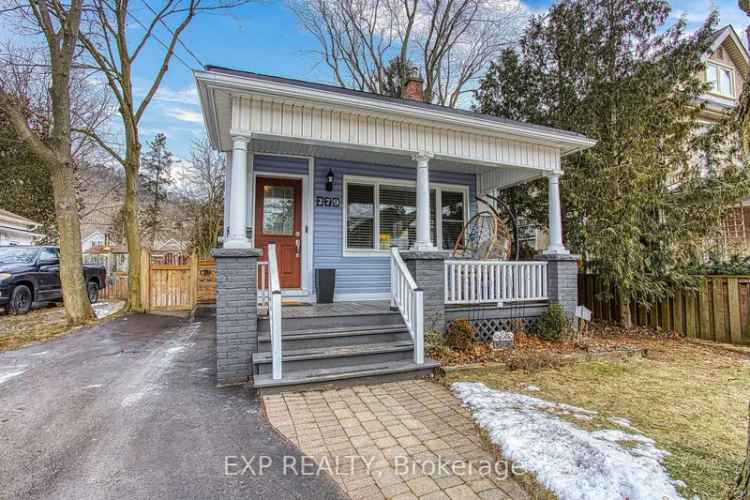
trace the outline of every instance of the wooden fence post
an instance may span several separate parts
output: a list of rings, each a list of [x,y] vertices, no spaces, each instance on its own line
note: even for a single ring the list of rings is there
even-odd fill
[[[712,289],[714,325],[714,337],[717,342],[728,342],[728,337],[725,326],[725,303],[723,289],[723,278],[712,278]]]
[[[192,307],[196,306],[198,302],[198,294],[199,272],[199,262],[197,253],[193,252],[191,256],[191,301]]]
[[[144,247],[141,250],[141,301],[144,308],[144,312],[150,312],[150,306],[150,249]]]
[[[700,286],[699,299],[700,331],[698,337],[707,340],[713,340],[714,338],[711,329],[710,304],[708,289],[708,278],[703,278]]]
[[[730,339],[733,344],[737,344],[741,343],[742,339],[740,308],[739,285],[739,280],[735,277],[727,277],[728,285],[728,309],[730,328]]]

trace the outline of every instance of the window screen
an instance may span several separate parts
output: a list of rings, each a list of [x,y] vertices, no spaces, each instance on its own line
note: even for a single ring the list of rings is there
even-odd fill
[[[347,247],[357,249],[373,249],[374,227],[374,186],[369,185],[351,184],[347,184]]]

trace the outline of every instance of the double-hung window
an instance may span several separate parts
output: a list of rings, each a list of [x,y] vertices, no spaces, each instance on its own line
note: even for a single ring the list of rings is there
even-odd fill
[[[345,226],[346,230],[345,245],[345,252],[352,255],[385,252],[392,246],[405,250],[411,247],[416,240],[417,228],[417,214],[416,189],[415,184],[401,181],[373,180],[362,178],[345,178]],[[463,228],[468,214],[467,206],[468,189],[462,186],[454,186],[433,184],[430,191],[430,234],[433,244],[440,248],[452,250]]]
[[[715,94],[730,98],[734,98],[734,73],[731,68],[710,62],[706,64],[706,80],[710,86],[710,91]]]

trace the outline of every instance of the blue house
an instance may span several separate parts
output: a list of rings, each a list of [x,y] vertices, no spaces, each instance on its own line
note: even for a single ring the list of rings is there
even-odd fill
[[[220,383],[251,381],[264,388],[322,384],[337,379],[424,371],[435,364],[424,358],[423,331],[442,328],[468,307],[490,310],[478,325],[486,334],[508,315],[509,304],[529,306],[528,317],[549,301],[563,303],[568,310],[576,305],[570,279],[576,264],[563,244],[558,183],[562,157],[592,146],[595,142],[579,134],[492,117],[408,99],[393,98],[330,86],[211,66],[195,73],[205,122],[212,145],[228,155],[223,248],[216,251],[218,271],[217,323],[218,375]],[[521,262],[456,260],[450,255],[465,225],[478,209],[476,197],[542,177],[549,178],[549,246],[537,261]],[[320,269],[336,269],[334,304],[303,305],[316,303],[316,271]],[[408,81],[408,95],[421,96],[421,81]]]

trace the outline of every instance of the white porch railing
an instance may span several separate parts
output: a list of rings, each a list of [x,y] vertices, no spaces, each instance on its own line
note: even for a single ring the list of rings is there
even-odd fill
[[[534,301],[547,299],[547,262],[446,260],[445,265],[445,304],[472,304],[493,303],[501,305],[505,302]]]
[[[269,301],[270,301],[269,280],[269,272],[268,261],[257,261],[257,293],[258,307],[268,311]]]
[[[273,380],[278,380],[282,378],[282,302],[282,296],[279,275],[276,247],[274,243],[268,243],[268,265],[270,301],[269,306],[269,319],[271,334],[272,370],[272,376]]]
[[[406,324],[414,345],[414,363],[420,365],[424,363],[424,320],[423,291],[416,284],[399,253],[398,248],[394,247],[391,250],[391,289],[392,305],[398,308]]]

